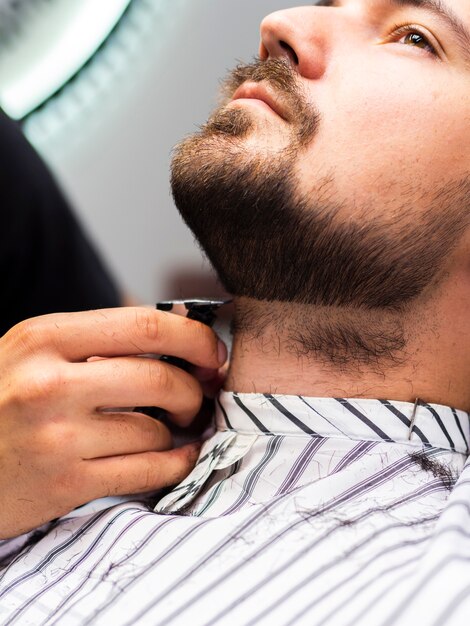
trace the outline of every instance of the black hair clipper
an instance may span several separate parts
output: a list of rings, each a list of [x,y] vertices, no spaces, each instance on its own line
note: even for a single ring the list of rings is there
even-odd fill
[[[220,307],[231,302],[231,300],[215,300],[195,299],[193,300],[178,300],[157,302],[156,306],[157,310],[171,312],[176,305],[183,305],[187,311],[187,318],[198,321],[212,328],[217,318],[217,312]],[[172,431],[180,429],[166,419],[166,410],[155,407],[146,407],[137,409],[156,419],[163,421],[170,427]],[[187,371],[191,364],[185,360],[178,357],[163,355],[159,359]]]
[[[199,300],[185,300],[163,301],[156,304],[157,310],[164,311],[172,311],[176,305],[183,305],[188,312],[186,317],[193,320],[199,321],[207,326],[212,327],[217,318],[217,312],[220,307],[231,302],[231,300],[207,300],[201,299]],[[164,355],[159,358],[186,371],[187,371],[190,365],[189,363],[181,358]]]

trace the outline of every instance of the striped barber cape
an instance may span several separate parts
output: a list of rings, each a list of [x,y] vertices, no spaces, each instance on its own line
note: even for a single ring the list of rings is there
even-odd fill
[[[10,625],[182,625],[186,626],[235,625],[412,625],[467,624],[470,614],[470,509],[469,414],[439,405],[385,401],[222,393],[217,402],[215,434],[204,444],[197,466],[184,482],[151,506],[139,499],[97,501],[54,522],[32,535],[1,542],[0,623]]]

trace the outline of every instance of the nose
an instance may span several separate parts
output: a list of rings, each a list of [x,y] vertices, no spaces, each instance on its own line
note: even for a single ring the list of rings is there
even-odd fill
[[[324,74],[326,61],[326,31],[322,29],[321,21],[318,14],[321,9],[310,7],[303,7],[295,9],[289,9],[275,12],[268,16],[262,21],[260,30],[261,36],[259,55],[262,60],[278,58],[286,58],[301,76],[311,79],[318,79]]]

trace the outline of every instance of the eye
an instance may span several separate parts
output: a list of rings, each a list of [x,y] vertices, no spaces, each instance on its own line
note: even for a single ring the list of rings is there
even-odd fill
[[[429,38],[422,32],[420,28],[414,25],[407,25],[405,26],[397,27],[390,37],[390,40],[409,46],[418,48],[435,56],[439,56],[433,44],[431,44]]]

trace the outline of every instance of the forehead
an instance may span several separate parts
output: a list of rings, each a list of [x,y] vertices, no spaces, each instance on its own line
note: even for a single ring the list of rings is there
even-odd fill
[[[468,26],[470,26],[470,0],[446,0],[447,5],[450,9],[455,11]]]

